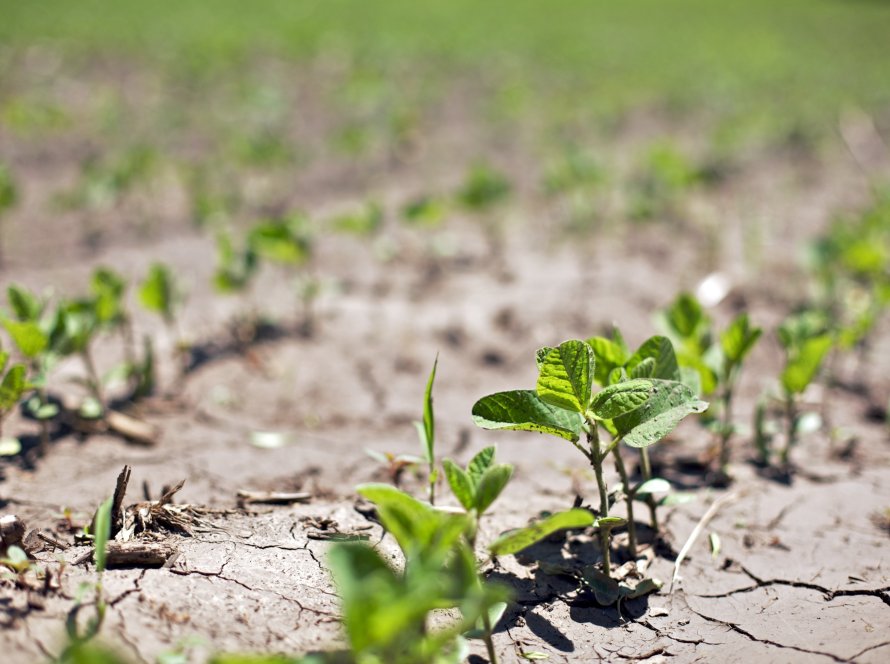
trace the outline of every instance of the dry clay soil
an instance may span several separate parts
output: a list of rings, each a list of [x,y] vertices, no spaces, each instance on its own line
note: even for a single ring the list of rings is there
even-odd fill
[[[492,391],[533,386],[535,348],[601,332],[615,321],[633,346],[657,331],[652,315],[681,289],[693,286],[709,269],[697,261],[704,241],[687,227],[639,227],[563,242],[541,212],[520,196],[500,211],[507,231],[495,251],[472,219],[457,219],[444,233],[456,252],[432,258],[424,234],[391,227],[399,251],[391,263],[375,259],[369,240],[335,235],[320,239],[314,270],[340,285],[321,296],[314,335],[294,334],[293,295],[279,274],[265,272],[247,302],[214,296],[208,284],[215,258],[212,239],[182,227],[145,242],[112,242],[86,256],[65,236],[24,228],[26,212],[13,222],[13,271],[18,282],[75,291],[96,264],[108,264],[135,278],[156,258],[170,263],[191,291],[181,324],[185,337],[212,350],[181,380],[165,362],[160,396],[138,405],[136,413],[161,429],[158,445],[139,448],[112,436],[60,437],[42,458],[26,455],[0,464],[0,508],[71,545],[73,537],[56,529],[66,507],[82,525],[111,490],[123,464],[134,467],[127,503],[141,501],[144,482],[156,498],[162,486],[187,481],[176,501],[210,508],[192,537],[172,536],[180,554],[168,569],[111,569],[104,579],[111,606],[101,637],[135,662],[152,662],[159,654],[186,646],[194,662],[216,651],[303,652],[340,645],[337,597],[324,562],[329,543],[318,532],[362,533],[392,551],[380,528],[355,510],[355,484],[386,477],[364,450],[416,454],[415,421],[430,364],[440,356],[435,395],[440,453],[464,462],[484,445],[497,444],[499,458],[516,466],[515,478],[482,526],[482,543],[540,513],[570,507],[577,493],[594,503],[596,484],[579,454],[565,441],[531,434],[478,431],[469,416],[474,400]],[[545,575],[534,561],[569,556],[569,547],[548,542],[489,571],[515,588],[516,599],[496,628],[495,643],[503,662],[523,661],[522,652],[546,653],[550,662],[622,661],[742,661],[885,662],[890,655],[890,578],[887,525],[875,519],[890,506],[886,413],[874,412],[890,395],[890,336],[885,322],[868,357],[867,393],[835,388],[828,394],[831,425],[844,432],[834,448],[855,442],[839,457],[823,432],[810,434],[794,453],[799,471],[786,483],[752,466],[749,433],[737,437],[732,487],[713,488],[683,460],[705,449],[709,436],[694,422],[685,422],[656,453],[664,474],[696,499],[663,512],[663,539],[650,573],[667,583],[660,593],[605,609],[563,577]],[[814,168],[801,177],[796,159],[777,156],[769,168],[742,172],[715,194],[724,239],[720,264],[733,280],[733,292],[713,313],[721,322],[744,306],[756,321],[770,329],[806,289],[795,263],[800,243],[824,226],[832,210],[864,203],[866,188],[847,159],[838,169]],[[35,553],[48,567],[67,559],[61,590],[36,599],[4,582],[0,587],[0,651],[6,664],[44,661],[60,651],[65,617],[80,583],[93,579],[92,564],[71,565],[88,549],[75,546]],[[769,331],[745,371],[737,411],[739,422],[749,422],[756,396],[774,381],[781,355]],[[248,305],[279,316],[280,332],[240,353],[225,351],[227,322]],[[235,493],[240,490],[305,490],[313,496],[307,504],[238,508]],[[670,593],[673,559],[710,504],[731,495],[692,548]],[[754,266],[741,260],[739,225],[748,217],[765,220]],[[255,431],[284,432],[289,444],[266,450],[250,444]],[[170,357],[171,338],[142,316],[136,325],[155,334],[162,358]],[[388,210],[405,201],[407,171],[396,190],[380,190]],[[115,363],[117,341],[102,340],[97,354],[104,369]],[[81,370],[74,361],[59,368],[61,391],[73,390],[63,379]],[[356,193],[331,191],[317,200],[318,209]],[[33,425],[15,416],[7,429],[33,433]],[[711,555],[709,534],[719,534],[721,550]],[[423,489],[409,476],[405,485],[420,495]]]

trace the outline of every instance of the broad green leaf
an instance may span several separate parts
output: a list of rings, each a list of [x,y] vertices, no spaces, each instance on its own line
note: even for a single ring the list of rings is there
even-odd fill
[[[630,358],[624,367],[632,374],[636,366],[648,358],[652,359],[655,365],[648,377],[657,379],[679,381],[680,377],[679,367],[673,345],[667,337],[661,336],[653,336],[645,341]]]
[[[614,425],[625,443],[632,447],[646,447],[660,440],[674,429],[684,417],[692,413],[700,413],[707,409],[708,404],[696,398],[693,392],[684,384],[672,381],[655,381],[650,398],[646,404],[631,412],[613,420]]]
[[[721,346],[727,358],[734,364],[740,364],[756,343],[762,333],[762,328],[751,328],[748,313],[742,313],[734,319],[730,325],[720,336]]]
[[[11,367],[4,377],[0,386],[0,411],[7,411],[15,406],[19,401],[27,388],[26,376],[27,372],[25,365],[17,364]]]
[[[302,223],[296,220],[275,220],[256,225],[250,232],[248,236],[248,242],[251,249],[261,258],[274,262],[293,265],[303,264],[311,255],[311,245],[307,234],[301,229]]]
[[[691,294],[683,292],[679,295],[665,313],[665,319],[671,331],[681,338],[686,339],[695,338],[704,326],[708,325],[707,317],[702,307],[696,298]]]
[[[497,498],[506,486],[513,474],[513,466],[508,464],[502,464],[489,467],[480,478],[475,493],[475,507],[479,515],[483,514]]]
[[[445,513],[417,500],[392,486],[384,484],[365,484],[357,487],[357,492],[376,505],[380,521],[396,540],[409,563],[419,556],[442,561],[465,530],[467,526],[467,516]]]
[[[99,507],[95,515],[94,548],[94,558],[98,573],[104,571],[106,565],[107,543],[111,535],[111,516],[112,502],[113,498],[109,496]]]
[[[492,556],[497,556],[514,554],[532,545],[559,530],[568,529],[584,528],[593,525],[595,518],[592,513],[587,510],[577,508],[553,514],[541,521],[532,524],[523,528],[507,532],[489,545],[488,549]]]
[[[636,379],[613,385],[605,388],[596,394],[591,402],[590,409],[596,417],[601,420],[612,419],[635,410],[648,401],[654,383],[648,380]]]
[[[148,310],[159,314],[168,322],[173,320],[173,313],[176,303],[176,295],[173,275],[167,267],[161,263],[154,263],[150,268],[148,276],[142,284],[139,292],[141,304]]]
[[[630,373],[631,378],[649,378],[653,376],[656,366],[655,360],[651,357],[647,357],[637,364]]]
[[[550,353],[551,351],[555,350],[554,347],[546,346],[536,350],[536,364],[539,372],[546,358]]]
[[[590,565],[583,568],[582,573],[582,577],[584,581],[593,592],[597,602],[603,606],[609,606],[616,603],[620,596],[620,590],[618,581],[610,577],[593,565]]]
[[[586,342],[575,340],[568,340],[549,352],[544,358],[541,364],[536,389],[539,397],[548,404],[579,413],[585,412],[590,401],[594,364],[593,352]]]
[[[467,472],[474,486],[478,485],[479,480],[485,471],[490,467],[494,460],[496,447],[492,446],[488,446],[480,451],[472,458],[467,467]]]
[[[23,288],[11,284],[7,289],[7,295],[9,303],[16,318],[20,321],[36,321],[42,314],[44,307],[43,303],[35,296]]]
[[[424,438],[426,459],[431,464],[434,460],[435,430],[435,425],[432,392],[435,379],[438,361],[438,355],[437,355],[427,382],[424,397],[423,414]]]
[[[472,414],[476,425],[484,429],[500,429],[532,431],[554,435],[576,442],[580,438],[582,421],[580,414],[552,406],[543,402],[533,390],[517,390],[498,393],[484,397],[474,404]]]
[[[806,389],[814,378],[819,369],[823,359],[832,346],[832,339],[829,334],[819,336],[807,339],[801,343],[797,352],[792,354],[781,375],[781,382],[786,391],[792,394],[800,394]]]
[[[463,507],[468,511],[474,507],[475,497],[475,491],[474,484],[466,472],[455,463],[449,459],[443,460],[443,466],[446,478],[453,493]]]
[[[595,358],[594,380],[600,385],[604,387],[609,384],[609,375],[613,369],[624,366],[628,359],[627,352],[622,343],[602,337],[595,336],[586,340],[593,351]]]
[[[12,340],[23,355],[30,359],[38,357],[47,347],[49,343],[49,339],[36,322],[30,320],[20,321],[9,319],[3,319],[3,325],[9,334]]]

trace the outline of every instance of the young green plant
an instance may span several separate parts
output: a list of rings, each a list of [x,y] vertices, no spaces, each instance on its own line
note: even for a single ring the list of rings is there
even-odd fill
[[[595,375],[595,353],[586,341],[570,340],[557,346],[539,349],[537,356],[539,374],[535,390],[517,390],[493,394],[482,398],[473,407],[474,420],[481,428],[524,430],[550,434],[570,441],[589,461],[595,474],[599,495],[599,532],[604,574],[609,577],[611,570],[611,530],[618,524],[608,520],[610,504],[604,469],[605,462],[622,441],[634,448],[645,448],[667,435],[687,415],[705,410],[707,404],[697,399],[688,387],[679,382],[661,379],[654,361],[641,358],[637,364],[643,364],[652,378],[627,377],[616,369],[616,380],[598,392],[593,391]],[[612,434],[611,441],[601,441],[600,434],[601,427]]]

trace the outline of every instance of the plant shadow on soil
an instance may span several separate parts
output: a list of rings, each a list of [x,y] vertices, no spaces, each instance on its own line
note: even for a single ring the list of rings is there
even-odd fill
[[[589,623],[606,628],[620,627],[628,621],[637,619],[648,613],[648,596],[609,606],[601,605],[590,590],[583,588],[580,578],[581,569],[599,559],[592,542],[581,545],[568,545],[572,558],[565,559],[566,543],[564,539],[551,538],[533,545],[516,554],[516,561],[526,569],[536,566],[526,578],[499,567],[487,576],[488,580],[509,587],[514,595],[513,603],[495,627],[494,633],[503,633],[523,624],[533,633],[557,651],[566,653],[575,652],[575,643],[543,614],[534,610],[541,607],[546,613],[555,602],[565,602],[570,608],[570,615],[576,623]],[[559,565],[566,573],[543,571],[541,563]],[[622,561],[625,551],[619,547],[615,552]],[[647,529],[642,523],[637,526],[645,534]],[[647,541],[652,538],[645,536],[642,541]]]

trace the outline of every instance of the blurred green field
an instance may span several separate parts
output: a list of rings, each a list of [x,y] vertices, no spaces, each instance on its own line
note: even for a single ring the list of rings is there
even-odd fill
[[[265,56],[310,60],[335,54],[359,67],[387,74],[408,68],[428,71],[437,76],[471,72],[520,105],[552,107],[553,111],[582,108],[609,115],[642,106],[653,106],[676,113],[703,112],[750,125],[791,125],[817,131],[834,122],[840,109],[853,104],[886,118],[890,99],[890,3],[876,0],[800,0],[733,3],[704,0],[560,1],[545,3],[528,0],[378,2],[266,0],[249,6],[233,0],[205,2],[110,2],[97,0],[28,2],[1,0],[0,39],[7,54],[38,43],[53,43],[72,56],[126,57],[174,68],[213,70]]]

